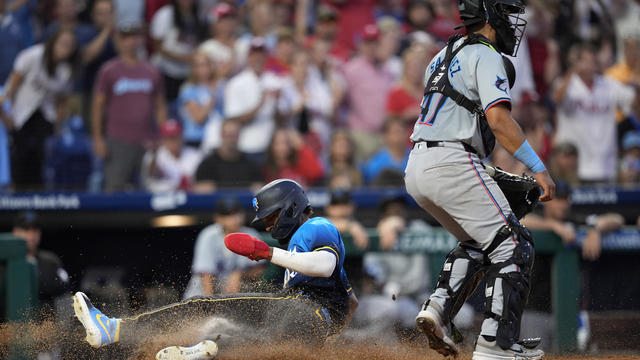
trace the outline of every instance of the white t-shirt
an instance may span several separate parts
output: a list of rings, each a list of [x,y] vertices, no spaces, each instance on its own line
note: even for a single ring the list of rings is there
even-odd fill
[[[564,99],[558,105],[558,121],[555,142],[571,142],[578,148],[578,175],[581,180],[615,180],[616,176],[617,154],[618,149],[617,138],[617,124],[615,118],[616,109],[620,109],[628,115],[635,95],[634,90],[612,79],[601,76],[596,76],[592,89],[589,89],[579,76],[574,74],[570,80]]]
[[[148,151],[143,159],[143,170],[145,187],[150,191],[156,193],[174,191],[178,189],[181,183],[183,175],[187,177],[192,180],[202,157],[200,152],[189,147],[184,147],[179,158],[174,157],[166,147],[162,146],[158,148],[156,156],[156,166],[161,175],[157,177],[148,176],[150,167],[154,154]]]
[[[283,80],[269,72],[264,72],[259,76],[249,68],[230,79],[225,90],[224,110],[226,119],[247,114],[257,107],[265,90],[282,89]],[[243,127],[240,133],[238,146],[240,151],[248,153],[258,153],[266,151],[275,127],[275,117],[276,104],[283,113],[287,110],[286,98],[282,95],[278,105],[273,97],[268,96],[255,117]]]
[[[161,40],[163,48],[174,53],[182,55],[187,55],[194,51],[197,39],[186,39],[180,34],[180,30],[174,25],[174,10],[172,5],[166,5],[159,9],[153,17],[150,26],[150,36],[155,40]],[[152,59],[154,64],[160,68],[163,73],[175,78],[184,78],[188,76],[191,64],[172,60],[158,53]]]
[[[215,64],[225,63],[229,63],[233,61],[233,70],[241,67],[245,64],[248,51],[248,47],[245,41],[236,40],[234,44],[233,48],[215,39],[210,39],[205,41],[199,46],[198,51],[204,52]]]
[[[184,295],[184,299],[194,296],[203,295],[201,279],[201,274],[205,273],[213,275],[218,282],[215,291],[218,292],[223,290],[228,277],[233,271],[240,270],[244,270],[260,264],[252,261],[246,257],[238,255],[228,250],[224,244],[224,234],[222,226],[218,224],[213,224],[203,229],[199,234],[195,244],[193,261],[191,270],[192,276]],[[252,228],[241,227],[238,232],[245,233],[260,238],[259,234]]]
[[[14,71],[20,74],[24,77],[16,92],[12,110],[15,125],[18,129],[22,127],[28,119],[36,110],[40,109],[47,120],[54,123],[57,118],[54,99],[57,94],[70,90],[72,70],[69,64],[65,63],[57,65],[53,78],[48,74],[43,60],[45,47],[42,43],[28,48],[19,53],[14,64]]]

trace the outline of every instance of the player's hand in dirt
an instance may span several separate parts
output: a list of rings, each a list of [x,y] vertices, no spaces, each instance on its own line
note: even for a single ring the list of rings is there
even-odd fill
[[[543,202],[548,201],[554,198],[555,194],[555,184],[547,170],[540,172],[533,175],[538,185],[542,188],[544,193],[540,196],[539,201]]]
[[[271,248],[264,241],[260,240],[253,236],[245,233],[232,233],[225,236],[224,241],[227,248],[236,254],[248,257],[249,259],[257,261],[263,259],[271,259]]]

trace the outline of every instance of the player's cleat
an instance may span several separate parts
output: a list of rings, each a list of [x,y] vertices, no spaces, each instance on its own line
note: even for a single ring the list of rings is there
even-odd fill
[[[156,360],[207,360],[212,359],[217,355],[218,347],[214,341],[206,340],[190,347],[185,347],[173,346],[162,349],[156,355]]]
[[[528,349],[519,344],[514,344],[509,350],[504,350],[497,345],[496,341],[487,341],[483,336],[479,336],[473,354],[472,360],[538,360],[543,358],[544,354],[543,350]]]
[[[416,318],[416,323],[419,330],[425,333],[428,339],[430,348],[444,356],[451,356],[456,357],[459,351],[453,340],[451,339],[449,329],[444,325],[439,311],[431,303],[420,311]]]
[[[93,306],[86,295],[81,292],[77,292],[73,297],[73,306],[75,315],[85,328],[86,332],[86,341],[92,346],[96,348],[116,342],[119,340],[120,323],[122,319],[107,317],[99,310]]]

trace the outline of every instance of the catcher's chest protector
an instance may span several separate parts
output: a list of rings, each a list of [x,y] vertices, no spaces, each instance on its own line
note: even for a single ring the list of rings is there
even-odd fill
[[[448,74],[449,69],[451,62],[457,53],[466,45],[481,43],[487,45],[490,41],[478,34],[472,34],[467,37],[460,46],[453,50],[454,43],[462,37],[459,33],[450,37],[448,41],[445,56],[442,63],[438,64],[436,69],[429,78],[426,84],[424,93],[425,99],[429,94],[440,93],[444,95],[440,99],[436,105],[436,114],[445,103],[447,98],[451,98],[457,104],[463,107],[476,116],[484,147],[485,152],[484,157],[489,156],[495,147],[495,137],[490,128],[483,110],[480,105],[472,101],[464,95],[454,89],[451,85]],[[423,106],[420,116],[425,117],[429,111],[430,106]]]

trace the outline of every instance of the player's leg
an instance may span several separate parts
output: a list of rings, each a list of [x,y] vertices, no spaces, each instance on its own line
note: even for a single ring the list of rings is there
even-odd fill
[[[463,304],[473,292],[482,276],[484,258],[481,252],[467,245],[472,239],[456,220],[432,199],[437,199],[442,187],[456,187],[447,180],[456,180],[441,177],[442,164],[447,164],[437,157],[445,154],[441,151],[446,149],[436,149],[414,150],[410,158],[405,179],[407,191],[421,207],[431,214],[443,227],[461,241],[461,245],[452,250],[448,255],[439,276],[438,282],[430,298],[426,300],[416,318],[417,327],[426,334],[429,340],[429,346],[445,356],[457,354],[458,350],[455,342],[461,341],[461,337],[453,325],[452,321]],[[459,164],[454,163],[447,166],[456,172]]]
[[[509,219],[509,225],[502,229],[511,236],[495,239],[486,252],[492,264],[486,276],[485,303],[485,317],[473,356],[473,360],[482,360],[501,359],[507,356],[517,356],[523,359],[540,359],[545,354],[539,350],[531,350],[523,347],[519,339],[522,314],[527,301],[530,288],[530,278],[535,256],[532,237],[528,230],[512,215]],[[531,342],[532,347],[537,346],[538,341]]]
[[[262,294],[233,294],[193,298],[153,310],[131,317],[121,319],[108,317],[94,307],[83,293],[78,292],[74,297],[74,309],[77,317],[85,328],[87,335],[86,339],[92,346],[97,347],[124,340],[128,342],[135,343],[150,334],[161,332],[168,332],[187,324],[218,316],[233,322],[251,325],[243,335],[250,336],[254,339],[273,340],[280,338],[286,339],[293,325],[299,330],[295,333],[298,339],[311,339],[318,336],[326,336],[326,320],[323,316],[321,307],[300,295]]]

